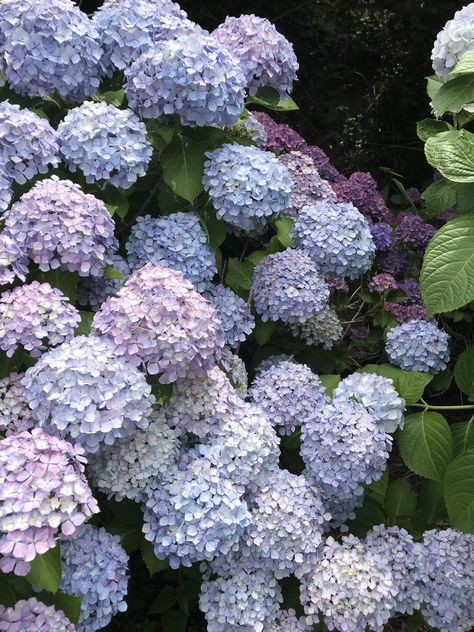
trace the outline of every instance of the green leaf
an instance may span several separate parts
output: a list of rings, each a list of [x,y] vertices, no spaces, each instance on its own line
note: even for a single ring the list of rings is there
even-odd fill
[[[474,50],[467,50],[462,56],[451,73],[452,76],[456,76],[466,74],[470,74],[474,73]]]
[[[244,290],[248,291],[252,288],[252,283],[254,267],[252,263],[248,260],[240,261],[236,258],[232,258],[227,261],[227,271],[225,279],[225,283],[233,290]]]
[[[111,279],[117,279],[121,280],[125,278],[124,277],[122,273],[111,265],[107,265],[104,270],[104,277]]]
[[[147,119],[145,122],[149,139],[153,147],[160,152],[170,143],[173,138],[175,132],[174,127],[164,125],[155,119]]]
[[[35,557],[31,563],[31,569],[25,578],[33,585],[37,586],[55,594],[59,588],[62,574],[60,552],[60,546],[58,542],[57,546],[43,554]]]
[[[18,372],[23,362],[23,353],[19,347],[15,352],[12,357],[7,357],[6,353],[0,350],[0,379],[7,377],[10,373],[14,372]]]
[[[429,118],[425,118],[417,123],[416,131],[419,138],[424,142],[429,138],[441,132],[452,130],[453,128],[450,124],[446,122],[441,120],[437,120]]]
[[[206,211],[203,215],[202,220],[207,231],[209,243],[212,248],[218,248],[224,241],[227,235],[227,228],[226,223],[216,217],[214,213],[208,212]]]
[[[379,364],[381,365],[370,364],[358,370],[357,372],[372,373],[393,379],[394,387],[398,393],[405,401],[407,406],[414,404],[421,398],[426,387],[434,377],[428,373],[407,371],[398,368],[388,364]]]
[[[149,613],[157,614],[165,612],[173,607],[177,600],[177,594],[176,587],[171,584],[166,584],[160,591],[157,596],[154,600],[150,608]]]
[[[388,469],[386,469],[383,474],[381,478],[377,481],[372,482],[370,485],[365,485],[366,494],[375,500],[382,506],[384,506],[386,492],[389,480]]]
[[[298,110],[299,108],[290,96],[286,100],[282,100],[278,91],[270,86],[266,86],[261,88],[260,88],[255,96],[249,96],[246,101],[247,105],[251,104],[260,105],[275,111],[289,111]]]
[[[373,498],[369,495],[366,495],[361,507],[355,510],[355,518],[348,522],[349,531],[358,537],[364,537],[367,533],[374,525],[383,524],[386,522],[386,515],[382,506]]]
[[[263,345],[267,343],[272,336],[275,331],[277,327],[276,323],[272,321],[267,321],[265,322],[258,318],[253,332],[255,339],[259,345]]]
[[[452,528],[469,533],[474,533],[474,448],[464,452],[451,462],[447,469],[444,484],[444,496]]]
[[[421,294],[426,307],[428,316],[458,309],[474,299],[474,216],[462,216],[454,219],[443,226],[434,236],[430,242],[426,251],[420,276],[420,284]]]
[[[440,116],[447,112],[459,112],[463,106],[474,101],[474,74],[468,74],[459,76],[444,83],[436,93],[432,100],[432,106],[437,115]]]
[[[161,560],[156,557],[153,547],[152,543],[147,540],[143,540],[140,549],[142,558],[149,572],[150,576],[152,576],[158,572],[166,569],[169,565],[167,560]]]
[[[77,326],[74,331],[74,335],[77,336],[82,335],[87,336],[91,333],[92,322],[94,317],[94,313],[85,311],[80,311],[81,320]]]
[[[474,213],[474,183],[455,183],[456,189],[456,200],[455,204],[456,210],[459,214],[470,213]]]
[[[445,179],[441,179],[433,182],[422,194],[422,198],[425,202],[427,209],[427,214],[428,218],[432,218],[448,208],[455,206],[457,199],[457,184],[449,181]]]
[[[430,76],[426,77],[427,83],[427,93],[431,101],[435,96],[443,84],[442,80],[439,76],[435,75]]]
[[[341,376],[337,374],[328,374],[324,375],[320,375],[320,380],[322,384],[325,389],[328,396],[331,397],[334,390],[338,385],[341,380]]]
[[[474,448],[474,416],[469,421],[452,424],[450,426],[453,439],[454,455],[457,456],[466,450]]]
[[[108,186],[106,194],[106,205],[109,212],[112,216],[117,215],[123,220],[126,216],[129,210],[129,204],[128,200],[122,192],[118,188]]]
[[[421,518],[429,525],[433,525],[444,519],[447,515],[443,492],[443,484],[437,481],[429,480],[425,480],[420,488],[419,497],[419,506],[418,511]]]
[[[254,266],[256,266],[269,254],[267,251],[263,251],[259,250],[261,251],[255,251],[250,254],[247,258]]]
[[[92,100],[98,102],[102,101],[103,102],[119,107],[121,106],[124,100],[125,96],[125,89],[118,89],[120,90],[108,91],[94,95],[93,94]]]
[[[426,141],[425,148],[425,152],[426,158],[429,164],[438,169],[443,176],[452,181],[459,182],[474,182],[474,135],[466,130],[462,129],[458,131],[443,132],[431,137]]]
[[[474,398],[474,346],[469,346],[462,352],[457,361],[454,370],[454,377],[457,385],[461,391],[468,395],[470,399]]]
[[[290,248],[292,244],[292,239],[290,234],[293,227],[294,221],[290,218],[281,218],[275,221],[275,225],[277,229],[277,238],[280,243],[286,248]]]
[[[407,467],[422,477],[437,481],[442,481],[447,467],[453,456],[453,442],[449,426],[443,416],[433,411],[424,411],[405,417],[405,427],[398,434],[397,440],[400,453]]]
[[[62,611],[73,624],[77,624],[79,620],[81,612],[81,604],[84,596],[79,596],[67,594],[58,591],[54,595],[46,592],[42,592],[37,596],[39,600],[48,605],[52,605],[57,609]]]
[[[384,507],[388,517],[392,519],[395,519],[400,516],[410,516],[414,514],[417,502],[416,495],[407,479],[403,478],[390,482],[387,488]]]
[[[78,278],[77,273],[69,272],[56,269],[45,272],[38,271],[36,274],[36,279],[42,283],[48,283],[53,287],[57,288],[66,296],[67,296],[71,303],[75,303]]]
[[[152,388],[152,393],[155,397],[157,404],[163,406],[167,404],[172,395],[173,389],[173,384],[164,384],[160,382],[158,376],[154,375],[149,375],[148,379],[151,384]]]

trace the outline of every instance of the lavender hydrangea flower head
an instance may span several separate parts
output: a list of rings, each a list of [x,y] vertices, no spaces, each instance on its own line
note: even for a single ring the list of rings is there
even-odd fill
[[[128,588],[128,556],[120,543],[120,537],[109,533],[104,529],[88,524],[82,526],[71,540],[63,540],[61,544],[62,576],[60,590],[71,595],[82,596],[80,617],[77,626],[78,632],[92,632],[104,628],[111,621],[113,614],[127,610],[125,599]]]
[[[243,629],[258,632],[265,632],[267,626],[273,624],[277,617],[283,597],[280,586],[271,572],[260,570],[250,572],[241,569],[229,578],[219,577],[213,581],[205,580],[202,585],[199,601],[199,607],[206,617],[208,632],[226,632],[232,630]]]
[[[226,345],[222,350],[221,357],[219,361],[219,365],[226,375],[240,397],[245,397],[248,389],[248,375],[244,361],[229,348]]]
[[[388,224],[383,222],[379,222],[374,224],[370,224],[370,229],[375,246],[377,251],[387,251],[391,249],[394,243],[391,226]]]
[[[384,200],[377,189],[377,184],[371,174],[366,172],[355,172],[348,178],[341,177],[332,185],[335,191],[339,202],[352,203],[359,211],[377,221],[390,224],[393,220],[393,216],[387,207]]]
[[[287,168],[271,152],[267,152],[255,147],[235,144],[225,144],[221,147],[205,154],[208,158],[204,166],[203,186],[208,193],[215,209],[217,217],[247,232],[258,229],[265,225],[269,217],[277,217],[291,207],[291,196],[293,185]]]
[[[23,281],[25,281],[28,270],[27,266],[28,262],[24,245],[20,245],[4,232],[0,233],[0,285],[13,283],[16,277]]]
[[[213,308],[178,271],[148,264],[132,274],[116,297],[109,298],[95,315],[93,323],[93,333],[103,336],[113,343],[116,353],[124,356],[135,365],[144,365],[150,374],[159,374],[161,383],[170,383],[185,377],[198,377],[204,375],[217,361],[224,343],[221,332],[221,324]]]
[[[434,323],[421,320],[412,320],[391,329],[387,334],[386,351],[390,362],[407,371],[421,371],[435,374],[445,369],[449,358],[449,338],[447,333],[440,329]]]
[[[129,106],[143,118],[157,118],[163,115],[177,114],[182,125],[194,127],[208,126],[217,127],[231,127],[237,120],[244,107],[245,87],[245,79],[233,56],[213,37],[196,32],[188,34],[154,47],[145,52],[125,71],[126,79],[125,87],[128,98]]]
[[[323,408],[328,401],[325,391],[317,375],[313,373],[307,365],[289,361],[282,361],[264,370],[259,371],[254,380],[249,391],[250,398],[266,413],[273,424],[279,427],[280,435],[291,435],[295,430],[297,426],[304,424],[306,419],[319,409]]]
[[[43,554],[56,545],[56,536],[59,530],[66,537],[70,537],[87,518],[100,510],[90,491],[84,471],[84,450],[78,444],[74,445],[45,433],[38,427],[29,432],[25,431],[11,435],[0,442],[0,534],[0,553],[5,556],[0,565],[1,571],[11,572],[14,560],[30,562],[39,554]]]
[[[399,324],[406,323],[412,320],[425,320],[426,316],[426,308],[422,305],[411,305],[391,303],[384,303],[383,309],[394,317]]]
[[[12,184],[10,175],[7,172],[6,164],[2,161],[0,164],[0,213],[6,210],[10,204],[12,197]]]
[[[74,632],[78,629],[73,625],[62,611],[56,610],[54,606],[48,606],[32,597],[27,600],[18,601],[13,607],[5,607],[0,604],[0,630],[12,632],[31,632],[35,631],[46,632]]]
[[[436,228],[430,224],[424,222],[421,217],[412,213],[404,213],[400,223],[397,227],[395,233],[397,241],[402,244],[416,248],[419,252],[423,252],[436,231]]]
[[[263,632],[287,632],[291,630],[293,632],[311,632],[312,626],[306,623],[304,617],[297,617],[296,612],[292,609],[279,611],[276,621],[269,625],[266,625]]]
[[[301,338],[309,345],[320,345],[325,349],[332,349],[335,343],[343,337],[343,329],[339,318],[335,310],[328,306],[320,312],[315,314],[305,321],[292,323],[290,329],[293,336]]]
[[[187,14],[176,4],[170,0],[109,0],[104,2],[94,16],[93,21],[99,33],[100,43],[106,53],[104,61],[108,68],[112,65],[122,71],[143,53],[157,43],[161,43],[179,36],[201,30],[199,26],[187,19]]]
[[[355,373],[342,380],[333,392],[333,401],[347,401],[352,400],[361,403],[374,418],[378,424],[384,428],[386,432],[392,433],[398,428],[403,428],[404,420],[405,400],[399,397],[393,385],[392,379],[369,373]]]
[[[49,347],[54,347],[73,337],[75,328],[80,321],[80,314],[61,291],[52,287],[47,283],[34,282],[19,286],[0,295],[0,347],[10,358],[20,345],[33,357],[38,357]]]
[[[152,147],[147,135],[146,127],[136,114],[129,109],[122,110],[108,103],[86,101],[78,107],[70,110],[59,125],[57,130],[61,155],[70,171],[74,172],[79,168],[83,173],[87,182],[105,181],[117,187],[127,189],[141,176],[145,175],[152,156]]]
[[[474,3],[471,3],[455,13],[454,17],[446,23],[441,31],[439,32],[435,41],[431,56],[433,68],[436,74],[445,78],[452,71],[464,53],[474,47],[474,28],[473,24],[474,16]]]
[[[38,173],[42,174],[47,173],[49,166],[56,167],[59,162],[58,153],[59,149],[56,131],[52,128],[47,119],[41,117],[26,108],[22,110],[17,104],[11,104],[8,100],[0,102],[0,161],[5,164],[5,174],[20,184],[24,184]]]
[[[305,249],[308,253],[320,267],[322,271],[336,276],[354,278],[367,271],[371,267],[375,252],[375,246],[371,235],[369,223],[363,215],[350,203],[334,203],[327,200],[322,200],[302,208],[296,220],[291,234],[296,248]]]
[[[422,543],[416,543],[416,554],[418,581],[421,588],[423,601],[421,611],[429,624],[437,628],[442,632],[467,632],[474,627],[474,604],[472,598],[472,587],[474,583],[474,535],[460,532],[450,529],[425,531]]]
[[[87,452],[96,452],[102,444],[110,445],[119,439],[133,435],[136,431],[147,427],[154,398],[143,374],[137,369],[115,354],[113,346],[106,340],[93,336],[78,336],[43,355],[35,365],[27,370],[22,381],[25,387],[25,395],[37,423],[49,432],[69,437],[82,444]]]
[[[5,223],[4,234],[12,239],[43,272],[59,268],[73,272],[78,272],[80,276],[101,276],[109,257],[118,249],[118,242],[114,235],[115,225],[104,203],[90,194],[85,194],[78,185],[68,180],[59,180],[55,175],[48,179],[39,181],[12,206],[3,216]]]
[[[113,254],[109,259],[108,264],[122,275],[123,279],[103,277],[81,277],[78,282],[77,289],[77,301],[79,305],[84,306],[89,305],[92,311],[96,312],[106,300],[109,296],[115,296],[122,286],[123,280],[129,276],[131,272],[128,262],[121,255]]]
[[[303,322],[313,315],[323,311],[329,298],[329,289],[317,265],[307,252],[293,249],[286,250],[266,256],[255,269],[252,287],[255,309],[261,316],[263,321],[272,320],[281,320],[286,323]]]
[[[373,552],[356,537],[350,535],[342,538],[342,542],[338,543],[331,537],[327,538],[322,555],[322,559],[309,574],[303,577],[301,588],[301,599],[305,610],[307,622],[318,623],[320,611],[328,628],[348,632],[363,632],[368,629],[378,632],[382,632],[384,626],[394,610],[397,587],[385,556]]]
[[[217,272],[214,252],[210,248],[207,237],[197,214],[190,212],[178,212],[170,215],[155,218],[148,215],[138,217],[136,223],[132,227],[130,236],[126,245],[129,265],[134,270],[148,263],[158,266],[168,267],[178,271],[196,287],[197,291],[202,292],[208,288],[212,279]]]
[[[278,32],[273,24],[266,19],[251,14],[238,17],[227,17],[224,23],[220,25],[213,32],[213,36],[217,39],[236,57],[244,72],[249,93],[254,96],[260,87],[270,86],[277,90],[283,99],[292,91],[293,83],[296,79],[299,66],[291,44],[283,35]]]
[[[205,298],[213,305],[221,322],[226,344],[231,347],[235,347],[240,343],[245,341],[247,337],[252,333],[255,325],[255,319],[245,301],[233,292],[231,289],[219,284],[210,287],[204,294]]]
[[[35,424],[32,418],[30,409],[24,395],[24,387],[21,381],[24,374],[18,374],[14,372],[8,376],[0,380],[0,432],[5,432],[6,436],[27,430],[31,430]]]
[[[28,3],[24,10],[18,9],[18,5],[26,4],[21,0],[12,5],[16,10],[7,11],[6,19],[2,23],[3,46],[5,63],[5,71],[10,87],[20,94],[32,97],[48,95],[57,92],[62,99],[68,102],[78,102],[96,92],[105,73],[105,67],[103,63],[103,51],[98,41],[99,35],[92,21],[70,0],[38,0]]]

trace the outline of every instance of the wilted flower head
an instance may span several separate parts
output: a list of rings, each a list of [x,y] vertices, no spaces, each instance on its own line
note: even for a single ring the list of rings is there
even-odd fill
[[[48,632],[75,632],[77,629],[61,610],[56,610],[54,606],[48,606],[32,597],[27,600],[18,601],[13,607],[5,607],[0,604],[0,630],[12,632],[31,632],[35,631]]]
[[[255,320],[250,310],[250,306],[229,288],[220,284],[211,286],[204,294],[205,298],[213,305],[221,322],[226,344],[232,347],[236,347],[240,342],[244,342],[248,336],[252,333],[255,325]]]
[[[445,369],[449,358],[449,338],[446,332],[438,328],[435,324],[422,320],[412,320],[391,329],[387,334],[386,351],[390,362],[407,371],[421,371],[435,374]]]
[[[431,56],[433,68],[436,74],[445,77],[452,71],[464,53],[474,47],[474,3],[471,3],[455,13],[454,18],[448,21],[440,32],[439,32],[435,41]]]
[[[25,387],[25,397],[32,411],[33,418],[49,432],[72,438],[82,444],[87,452],[96,452],[102,444],[111,445],[118,439],[133,435],[138,428],[146,429],[154,398],[143,374],[136,368],[114,353],[113,345],[106,340],[93,336],[78,336],[43,355],[35,365],[27,370],[22,381]]]
[[[145,175],[152,155],[152,147],[147,135],[146,127],[136,114],[129,109],[124,110],[103,102],[86,101],[78,107],[70,110],[58,126],[58,135],[61,154],[70,171],[74,173],[78,167],[83,172],[86,182],[105,181],[115,186],[127,189],[141,176]]]
[[[270,320],[274,321],[281,320],[286,323],[303,322],[315,314],[319,313],[325,309],[329,296],[329,289],[317,265],[307,252],[301,250],[287,249],[287,250],[266,256],[255,269],[252,287],[255,308],[264,321]]]
[[[209,126],[219,127],[224,126],[231,127],[237,120],[244,107],[245,79],[239,67],[230,53],[213,37],[196,32],[159,44],[143,53],[125,72],[126,78],[126,90],[130,107],[144,118],[157,118],[163,115],[178,115],[182,125],[194,127]]]
[[[71,540],[62,540],[61,547],[62,575],[60,589],[66,594],[82,596],[80,617],[77,626],[78,632],[91,632],[104,628],[111,621],[112,616],[127,609],[127,605],[124,599],[128,588],[128,556],[120,543],[120,537],[109,533],[104,529],[88,524],[82,526]]]
[[[284,100],[291,91],[296,77],[299,66],[291,44],[275,27],[269,20],[251,14],[238,17],[227,17],[224,23],[218,26],[212,35],[217,39],[234,55],[242,67],[250,94],[254,96],[260,87],[270,86],[276,89]]]
[[[24,184],[38,173],[42,174],[47,173],[49,167],[59,164],[57,134],[46,119],[27,109],[21,109],[17,104],[11,104],[8,100],[0,102],[0,162],[5,165],[5,175],[13,179],[20,184]]]
[[[335,310],[328,306],[320,312],[315,314],[305,321],[292,323],[290,329],[293,336],[302,338],[308,345],[320,345],[326,349],[332,349],[335,343],[341,339],[343,335],[343,329],[339,318]]]
[[[16,277],[25,282],[28,271],[28,259],[26,255],[25,245],[16,243],[5,231],[0,234],[0,284],[6,284],[13,283]]]
[[[104,202],[89,194],[84,193],[79,186],[68,180],[59,180],[55,175],[48,179],[39,181],[12,206],[3,216],[5,223],[4,234],[12,239],[42,271],[59,268],[73,272],[78,272],[80,276],[100,276],[108,259],[119,246],[114,234],[115,225]]]
[[[125,279],[130,275],[131,271],[127,261],[119,255],[115,254],[109,258],[108,262],[115,270],[121,274],[123,278],[110,278],[105,276],[97,277],[81,277],[78,282],[77,289],[77,301],[79,305],[84,306],[89,305],[92,311],[97,311],[109,296],[115,296],[122,286]]]
[[[320,267],[323,272],[343,277],[355,278],[370,269],[375,253],[375,246],[370,231],[369,223],[363,215],[350,203],[336,203],[326,200],[322,200],[306,206],[301,209],[293,227],[292,236],[295,247],[306,250],[309,254]]]
[[[148,215],[138,217],[136,222],[132,227],[130,236],[126,246],[129,264],[132,269],[137,269],[148,263],[158,266],[169,267],[182,273],[185,278],[195,285],[196,289],[200,292],[204,291],[209,285],[217,270],[214,253],[209,246],[207,237],[197,214],[190,212],[178,212],[169,215],[155,218]]]
[[[216,150],[205,153],[208,159],[204,166],[203,186],[208,193],[215,209],[217,217],[245,231],[257,230],[266,224],[269,217],[276,217],[291,207],[291,195],[293,187],[288,170],[271,152],[267,152],[255,147],[235,144],[226,144]]]

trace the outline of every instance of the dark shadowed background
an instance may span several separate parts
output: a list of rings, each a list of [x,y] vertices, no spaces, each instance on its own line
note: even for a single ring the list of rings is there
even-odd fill
[[[335,165],[345,173],[357,170],[371,170],[377,177],[381,175],[380,167],[387,167],[407,176],[411,184],[419,184],[428,173],[421,148],[415,133],[415,122],[429,114],[424,77],[431,73],[430,56],[432,45],[438,31],[462,4],[459,0],[433,0],[429,1],[399,0],[183,0],[179,2],[193,20],[211,31],[230,14],[253,13],[271,20],[294,45],[300,64],[299,80],[295,86],[293,95],[302,110],[284,118],[310,141],[326,150]],[[77,0],[84,10],[90,12],[101,5],[101,0]]]

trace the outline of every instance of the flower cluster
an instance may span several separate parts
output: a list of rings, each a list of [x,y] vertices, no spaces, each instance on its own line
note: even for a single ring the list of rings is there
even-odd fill
[[[435,227],[423,221],[421,217],[412,213],[404,213],[395,231],[396,238],[399,243],[407,246],[411,246],[417,249],[418,251],[423,252],[436,231]]]
[[[391,225],[383,222],[377,222],[379,223],[370,224],[370,229],[375,246],[377,251],[390,251],[394,244],[394,242]]]
[[[379,293],[381,294],[390,290],[398,289],[400,287],[398,281],[391,274],[387,273],[380,273],[373,276],[370,280],[368,284],[368,289],[373,292]]]
[[[26,600],[18,601],[15,606],[6,608],[0,604],[0,630],[7,632],[31,632],[35,631],[48,632],[74,632],[78,629],[73,625],[62,611],[56,610],[54,606],[47,606],[33,597]]]
[[[12,373],[0,381],[0,432],[5,432],[7,436],[14,433],[32,429],[35,425],[31,415],[31,411],[24,396],[24,386],[22,383],[23,374]]]
[[[454,18],[448,21],[443,28],[438,34],[433,48],[431,56],[433,68],[436,74],[440,76],[445,77],[449,74],[466,51],[471,50],[474,46],[474,5],[471,3],[455,13]]]
[[[28,272],[26,250],[24,245],[16,243],[5,231],[0,234],[0,284],[6,284],[13,283],[16,277],[24,281]]]
[[[251,312],[249,307],[244,300],[234,293],[231,289],[220,284],[210,287],[204,294],[205,298],[209,301],[216,311],[217,315],[221,322],[226,344],[234,348],[240,343],[245,341],[247,337],[252,333],[255,325],[255,319]]]
[[[290,330],[293,336],[301,338],[309,345],[320,345],[327,349],[332,349],[335,343],[342,338],[343,332],[342,326],[336,311],[332,308],[327,306],[320,312],[311,316],[308,320],[301,322],[295,322],[290,325]]]
[[[422,305],[412,305],[389,303],[384,303],[384,310],[390,314],[393,315],[397,322],[402,324],[414,320],[424,320],[426,315],[426,308]]]
[[[384,200],[377,189],[377,184],[371,174],[366,172],[355,172],[349,178],[339,177],[333,185],[335,191],[339,202],[344,202],[353,204],[357,209],[365,215],[377,221],[390,224],[393,217],[386,205]]]
[[[412,320],[391,329],[387,334],[386,351],[389,360],[394,364],[407,371],[421,371],[435,374],[445,369],[449,358],[449,335],[431,322],[423,320]]]

